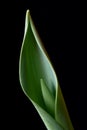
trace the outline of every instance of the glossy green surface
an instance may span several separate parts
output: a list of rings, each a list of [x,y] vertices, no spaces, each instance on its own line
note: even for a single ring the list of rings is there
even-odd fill
[[[19,65],[19,77],[22,89],[26,95],[30,100],[31,101],[38,112],[48,130],[74,130],[68,114],[64,100],[61,92],[60,87],[58,83],[57,77],[50,61],[48,57],[47,56],[45,49],[42,46],[42,44],[34,25],[31,17],[30,14],[29,9],[26,13],[25,27],[25,31],[22,45],[21,49]]]

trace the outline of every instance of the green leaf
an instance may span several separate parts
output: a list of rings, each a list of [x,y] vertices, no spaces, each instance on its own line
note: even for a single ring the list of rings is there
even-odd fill
[[[42,78],[41,81],[41,86],[43,98],[47,109],[50,114],[54,117],[55,113],[55,99],[51,93],[48,88],[45,84]]]
[[[29,9],[26,13],[25,25],[25,29],[23,41],[20,54],[19,69],[19,77],[21,85],[22,88],[27,97],[28,97],[38,112],[48,130],[74,130],[65,104],[56,75],[52,65],[43,46],[38,34],[36,30],[30,14]]]

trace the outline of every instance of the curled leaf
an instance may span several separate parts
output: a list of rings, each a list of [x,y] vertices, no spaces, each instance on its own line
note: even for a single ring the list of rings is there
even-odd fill
[[[56,75],[52,65],[47,55],[45,50],[42,45],[42,43],[36,30],[30,14],[29,9],[26,13],[25,26],[25,31],[22,45],[21,49],[19,65],[19,77],[22,89],[26,95],[30,100],[31,101],[38,112],[48,130],[74,130],[65,104]]]

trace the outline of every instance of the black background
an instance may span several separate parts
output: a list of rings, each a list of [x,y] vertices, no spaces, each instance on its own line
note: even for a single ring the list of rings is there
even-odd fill
[[[30,9],[31,15],[36,27],[50,58],[55,70],[58,77],[67,107],[75,130],[85,129],[86,125],[86,121],[84,118],[86,115],[86,89],[87,85],[86,81],[87,65],[86,61],[87,57],[87,48],[84,43],[86,43],[83,36],[84,31],[83,30],[85,21],[83,13],[81,8],[78,8],[79,5],[75,3],[64,3],[50,2],[40,1],[42,2],[31,0],[33,1],[26,0],[18,1],[16,0],[11,2],[11,1],[3,3],[3,7],[1,11],[3,15],[1,15],[1,23],[2,21],[1,28],[3,37],[1,37],[2,41],[1,55],[2,57],[1,62],[4,68],[2,72],[2,77],[5,81],[2,81],[3,85],[1,93],[3,101],[1,106],[3,111],[2,116],[4,123],[8,121],[7,125],[10,129],[15,127],[17,129],[22,127],[24,129],[37,129],[46,130],[45,126],[31,103],[24,94],[21,88],[19,81],[19,59],[20,51],[24,33],[25,15],[27,9]]]

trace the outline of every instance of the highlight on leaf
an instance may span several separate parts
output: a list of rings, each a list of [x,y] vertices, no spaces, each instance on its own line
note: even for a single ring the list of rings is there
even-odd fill
[[[45,125],[48,130],[74,130],[73,126],[68,113],[61,90],[60,86],[59,85],[58,79],[55,72],[53,67],[48,57],[41,41],[35,27],[31,17],[30,12],[28,9],[26,13],[25,25],[25,29],[23,41],[20,54],[19,67],[19,78],[22,89],[24,92],[26,96],[27,96],[34,106],[39,114]]]

